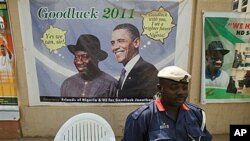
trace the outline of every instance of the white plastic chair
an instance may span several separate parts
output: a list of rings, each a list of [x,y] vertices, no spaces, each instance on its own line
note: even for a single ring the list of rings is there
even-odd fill
[[[96,114],[92,113],[83,113],[76,115],[67,120],[61,127],[57,133],[54,139],[54,141],[115,141],[115,135],[111,127],[107,121],[102,117]]]

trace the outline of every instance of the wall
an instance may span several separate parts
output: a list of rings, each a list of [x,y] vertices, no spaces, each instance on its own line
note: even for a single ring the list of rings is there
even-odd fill
[[[104,117],[111,125],[115,132],[116,136],[122,136],[122,129],[127,115],[139,106],[89,106],[85,107],[77,106],[68,107],[60,106],[29,106],[28,99],[27,81],[26,79],[25,66],[21,34],[20,29],[18,13],[17,0],[8,0],[12,25],[13,28],[14,44],[16,50],[17,64],[18,92],[21,118],[20,121],[20,126],[23,136],[54,136],[61,125],[70,117],[78,113],[85,112],[94,112]],[[206,111],[207,119],[207,127],[212,134],[222,134],[229,133],[229,124],[250,124],[250,111],[249,109],[250,103],[228,103],[210,104],[202,105],[199,103],[200,99],[200,83],[201,65],[197,67],[197,64],[201,64],[202,31],[202,11],[231,11],[231,6],[232,0],[193,0],[193,14],[191,40],[190,48],[189,69],[192,75],[192,79],[189,100],[190,101],[201,106]]]

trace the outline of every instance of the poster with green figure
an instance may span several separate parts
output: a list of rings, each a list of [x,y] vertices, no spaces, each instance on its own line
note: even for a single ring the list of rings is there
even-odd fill
[[[224,12],[203,12],[203,26],[202,67],[202,91],[201,102],[204,103],[244,102],[249,102],[250,100],[250,57],[250,36],[249,38],[250,30],[250,17],[246,13]]]
[[[16,71],[15,53],[12,39],[11,28],[9,18],[8,9],[6,0],[0,0],[0,120],[18,120],[19,118],[19,111],[17,94],[16,81],[16,74],[15,69]]]

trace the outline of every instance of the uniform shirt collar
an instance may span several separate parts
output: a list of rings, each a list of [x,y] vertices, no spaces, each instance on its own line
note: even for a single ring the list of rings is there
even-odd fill
[[[155,100],[156,107],[157,107],[159,111],[166,111],[166,110],[162,104],[160,99],[158,96]],[[189,111],[189,108],[184,104],[182,104],[181,109],[186,110],[184,111]]]

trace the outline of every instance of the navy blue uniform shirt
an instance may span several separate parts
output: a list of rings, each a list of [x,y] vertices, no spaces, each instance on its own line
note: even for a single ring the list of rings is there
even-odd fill
[[[186,102],[182,105],[178,114],[176,121],[171,118],[166,112],[166,111],[162,105],[160,100],[158,97],[156,100],[144,105],[133,112],[128,116],[126,122],[124,130],[124,136],[122,141],[211,141],[212,137],[206,129],[203,119],[202,110],[196,106]]]

